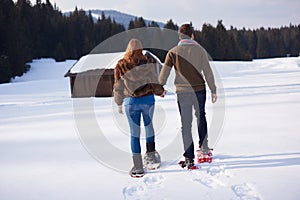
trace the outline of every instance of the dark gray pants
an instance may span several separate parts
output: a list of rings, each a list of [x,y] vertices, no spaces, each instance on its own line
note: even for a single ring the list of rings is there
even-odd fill
[[[182,131],[182,136],[184,147],[184,157],[191,158],[189,159],[194,159],[194,145],[192,135],[192,127],[193,116],[192,112],[194,107],[197,120],[198,129],[199,143],[199,148],[203,145],[207,145],[207,123],[205,110],[206,94],[206,90],[202,90],[202,91],[182,93],[177,93],[177,100],[180,113],[181,117]]]

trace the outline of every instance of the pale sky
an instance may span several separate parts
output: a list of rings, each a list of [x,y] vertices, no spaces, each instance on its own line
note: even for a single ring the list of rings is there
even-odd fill
[[[228,28],[231,26],[239,28],[248,28],[273,27],[288,26],[291,22],[294,26],[300,24],[300,0],[182,0],[178,1],[174,0],[50,0],[51,4],[55,2],[61,11],[73,11],[75,7],[82,8],[86,10],[93,9],[98,9],[105,10],[110,9],[134,15],[148,19],[158,21],[165,23],[167,20],[172,19],[176,24],[180,25],[187,22],[192,22],[196,29],[201,29],[203,23],[208,23],[214,26],[216,26],[218,20],[223,20],[223,24]],[[36,0],[31,0],[34,4]]]

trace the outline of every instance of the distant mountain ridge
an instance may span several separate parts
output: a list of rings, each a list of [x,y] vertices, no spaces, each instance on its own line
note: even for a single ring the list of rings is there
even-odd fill
[[[101,19],[102,11],[107,19],[109,16],[111,19],[115,19],[116,22],[120,24],[124,25],[125,29],[127,29],[129,24],[131,20],[133,20],[138,17],[136,16],[124,13],[114,10],[104,10],[97,9],[93,10],[90,10],[92,15],[96,22],[96,20],[100,17]],[[157,23],[160,27],[163,27],[165,24],[161,22],[157,22],[153,20],[145,19],[143,18],[145,22],[147,25],[151,23],[153,21]],[[90,11],[86,11],[88,15],[89,12]]]

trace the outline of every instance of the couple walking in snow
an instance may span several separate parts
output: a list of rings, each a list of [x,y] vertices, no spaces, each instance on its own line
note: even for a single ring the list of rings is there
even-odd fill
[[[151,57],[142,53],[143,48],[141,43],[138,39],[133,39],[129,41],[124,57],[118,61],[114,71],[114,76],[115,80],[114,87],[114,100],[118,106],[118,110],[121,114],[123,104],[128,121],[131,135],[130,140],[133,162],[133,167],[130,172],[131,177],[142,177],[144,174],[144,165],[149,169],[155,169],[159,167],[160,163],[160,157],[155,147],[155,133],[152,122],[155,102],[154,95],[164,97],[166,92],[163,87],[166,83],[173,66],[176,72],[175,82],[178,106],[181,118],[181,127],[185,161],[180,162],[181,166],[190,169],[195,168],[194,161],[195,157],[194,150],[194,146],[191,129],[192,128],[193,108],[197,119],[200,154],[205,155],[210,154],[207,138],[207,123],[205,113],[206,91],[206,82],[211,92],[212,102],[215,103],[217,99],[216,90],[213,73],[209,64],[207,53],[194,39],[194,32],[193,27],[189,24],[183,24],[179,29],[179,43],[167,53],[164,64],[158,78],[155,62]],[[141,116],[143,119],[146,136],[146,153],[144,158],[144,162],[141,154],[140,137],[140,130]]]

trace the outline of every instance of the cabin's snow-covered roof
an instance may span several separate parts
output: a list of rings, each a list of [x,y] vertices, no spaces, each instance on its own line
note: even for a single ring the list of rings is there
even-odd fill
[[[114,69],[118,61],[124,56],[125,52],[119,52],[115,53],[109,53],[93,54],[89,54],[82,57],[78,60],[70,70],[70,73],[79,73],[97,69]],[[145,53],[147,52],[160,63],[161,63],[159,59],[153,54],[147,50],[143,50],[143,54],[147,54]]]
[[[71,69],[70,72],[73,73],[77,73],[84,72],[89,70],[102,69],[113,69],[116,65],[118,61],[119,60],[123,57],[124,53],[125,52],[119,52],[115,53],[111,53],[93,54],[89,54],[84,56],[79,59]]]

